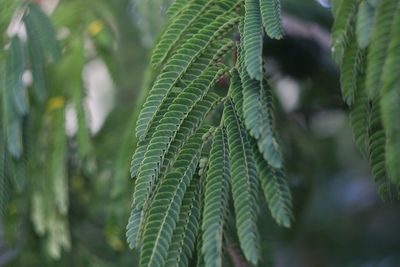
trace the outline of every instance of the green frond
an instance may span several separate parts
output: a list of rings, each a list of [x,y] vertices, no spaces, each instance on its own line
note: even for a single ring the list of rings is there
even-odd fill
[[[396,11],[392,25],[390,36],[390,41],[387,53],[387,55],[383,70],[382,79],[383,83],[382,94],[396,89],[394,89],[398,83],[399,78],[398,75],[400,72],[400,12],[400,3]]]
[[[143,162],[140,167],[137,176],[134,197],[135,206],[136,204],[140,209],[148,197],[155,182],[157,181],[160,174],[160,170],[163,165],[164,158],[176,136],[176,134],[180,128],[190,112],[196,105],[207,93],[214,84],[225,71],[216,66],[206,70],[176,97],[159,123],[149,143]]]
[[[273,39],[281,39],[283,36],[283,32],[281,24],[281,5],[280,0],[259,0],[260,2],[260,7],[263,25],[268,36]]]
[[[261,133],[260,137],[257,142],[259,150],[262,154],[264,158],[272,167],[277,168],[282,168],[283,159],[278,140],[276,136],[275,129],[273,114],[273,108],[271,92],[271,88],[269,88],[268,84],[264,79],[264,89],[261,93],[261,99],[262,103],[261,107],[260,112],[266,115],[261,117]]]
[[[363,0],[359,6],[359,9],[357,15],[356,29],[357,41],[359,47],[363,49],[367,48],[370,42],[371,36],[372,33],[375,25],[375,8],[371,3],[371,1],[365,0]]]
[[[239,56],[239,70],[242,83],[242,92],[243,100],[239,100],[240,94],[236,93],[238,104],[235,101],[235,106],[239,105],[237,109],[242,109],[244,122],[251,135],[258,140],[259,149],[263,155],[265,160],[272,166],[279,169],[282,165],[282,157],[274,129],[271,89],[264,78],[260,81],[258,81],[249,77],[243,65],[243,51],[240,47],[238,50]],[[239,110],[239,115],[242,113]]]
[[[202,226],[202,247],[201,249],[204,256],[205,265],[210,267],[215,266],[222,266],[223,246],[223,240],[226,212],[228,208],[229,185],[230,179],[229,153],[226,134],[223,128],[218,128],[216,131],[210,155],[205,184],[204,202]]]
[[[186,87],[189,83],[195,79],[207,68],[220,62],[221,58],[227,53],[232,46],[232,40],[226,38],[221,40],[216,41],[211,44],[209,49],[206,50],[191,66],[183,75],[179,83],[182,83],[182,87]]]
[[[200,177],[194,177],[184,196],[182,203],[181,210],[175,231],[174,231],[165,266],[178,267],[184,267],[189,266],[189,261],[191,258],[195,248],[195,244],[199,229],[201,188]]]
[[[384,128],[386,137],[385,152],[386,150],[385,158],[387,173],[390,180],[396,185],[400,184],[400,166],[399,162],[400,156],[400,124],[397,122],[400,117],[400,83],[398,82],[396,87],[391,90],[387,92],[381,97],[380,101],[382,121]]]
[[[364,73],[358,77],[357,82],[357,89],[356,96],[355,100],[353,104],[350,108],[350,123],[352,130],[356,146],[364,158],[368,158],[370,122],[371,118],[370,102],[366,94],[365,89],[365,73]]]
[[[394,16],[399,5],[398,1],[388,0],[382,0],[378,5],[377,9],[376,20],[376,25],[372,34],[370,45],[368,50],[367,63],[366,90],[367,94],[371,99],[377,97],[379,93],[382,83],[382,76],[383,68],[387,54],[388,49],[390,41],[390,33],[393,20]]]
[[[263,34],[261,18],[259,0],[246,0],[245,3],[244,30],[242,37],[243,41],[243,47],[245,58],[245,63],[248,74],[252,79],[261,80],[263,76],[263,61],[262,57],[263,41]]]
[[[6,84],[5,83],[6,90],[11,91],[12,96],[10,100],[11,100],[16,112],[21,116],[27,114],[29,110],[29,106],[28,97],[26,89],[23,84],[22,77],[24,70],[25,62],[24,47],[22,41],[15,35],[11,40],[10,48],[9,49],[5,64],[5,77],[4,77]]]
[[[237,69],[235,68],[234,67],[231,71],[230,76],[230,83],[229,92],[235,105],[235,110],[242,121],[243,119],[243,98],[242,85],[239,73]]]
[[[5,127],[7,147],[10,154],[16,158],[21,156],[23,148],[22,138],[21,117],[28,113],[29,107],[28,98],[26,89],[23,85],[22,81],[22,77],[24,70],[24,63],[25,63],[23,51],[23,45],[18,37],[14,36],[11,40],[11,42],[6,59],[5,65],[3,90],[2,94],[3,106],[3,122]]]
[[[147,137],[143,140],[138,142],[137,146],[131,160],[131,166],[130,170],[131,178],[135,177],[144,158],[145,153],[147,150],[148,145],[150,141],[151,137],[154,133],[159,122],[167,111],[169,107],[178,94],[178,92],[171,92],[171,94],[167,96],[166,100],[163,102],[160,108],[157,112],[154,119],[151,123],[149,130],[149,136]],[[180,91],[180,88],[179,90],[176,91]]]
[[[380,107],[380,103],[377,98],[371,104],[371,114],[369,136],[369,157],[371,169],[375,181],[379,187],[389,187],[387,176],[386,167],[386,147],[385,149],[386,141],[386,136],[382,124]]]
[[[259,237],[256,223],[257,219],[257,203],[258,183],[254,158],[246,131],[238,116],[235,112],[232,100],[229,97],[225,102],[223,119],[226,127],[229,147],[229,155],[231,167],[232,183],[232,190],[236,219],[236,223],[240,244],[246,258],[248,260],[254,264],[257,264],[259,257]]]
[[[359,75],[361,69],[365,63],[364,59],[365,55],[365,51],[359,48],[358,49],[357,40],[354,33],[349,39],[347,48],[345,49],[341,66],[340,71],[340,77],[342,96],[343,100],[350,106],[352,105],[354,101],[356,96],[358,75]]]
[[[386,166],[389,178],[394,184],[398,185],[400,181],[400,167],[399,163],[400,155],[400,128],[397,122],[400,114],[399,104],[400,102],[400,83],[398,79],[398,76],[400,72],[400,4],[399,2],[393,21],[390,36],[390,41],[382,76],[383,86],[381,93],[381,98],[380,102],[382,115],[382,120],[386,135]]]
[[[45,76],[45,56],[39,39],[35,29],[31,26],[35,24],[29,22],[29,18],[28,20],[26,15],[24,19],[26,27],[28,42],[27,46],[29,55],[31,72],[32,72],[33,84],[33,90],[36,97],[39,102],[43,103],[47,96]]]
[[[213,40],[223,37],[232,27],[238,23],[238,16],[233,16],[229,13],[218,17],[211,23],[194,35],[184,44],[177,51],[168,61],[155,82],[154,86],[150,90],[149,95],[139,115],[137,123],[136,132],[137,137],[142,140],[147,136],[150,123],[153,121],[155,115],[160,106],[172,89],[194,61],[208,48]]]
[[[166,13],[167,15],[170,19],[173,18],[181,12],[182,12],[183,8],[190,2],[192,2],[189,0],[173,0]]]
[[[264,160],[262,155],[258,151],[257,146],[253,143],[253,150],[255,157],[257,170],[259,174],[259,177],[264,194],[265,198],[267,202],[272,216],[278,224],[288,228],[291,226],[291,221],[293,220],[292,205],[292,199],[289,187],[285,178],[284,170],[280,169],[276,169],[268,165]]]
[[[346,0],[338,2],[336,11],[334,14],[334,23],[332,29],[332,38],[333,56],[336,61],[340,63],[342,59],[344,50],[346,46],[349,35],[353,30],[353,26],[352,23],[357,10],[357,0]]]
[[[204,121],[209,112],[222,100],[217,94],[213,93],[209,93],[198,103],[188,115],[187,119],[183,123],[176,135],[175,139],[171,144],[169,149],[164,159],[163,165],[161,169],[161,173],[166,173],[168,169],[175,160],[178,153],[183,145],[188,139],[192,135],[197,132],[197,131]]]
[[[190,2],[185,7],[175,19],[169,24],[167,28],[161,36],[160,40],[155,47],[154,51],[152,52],[151,63],[156,69],[167,57],[173,48],[179,41],[181,37],[185,32],[194,22],[198,20],[209,7],[213,5],[213,0],[210,0],[205,3],[198,3],[194,1]]]
[[[133,208],[130,215],[127,226],[126,231],[127,229],[126,236],[127,242],[129,246],[130,249],[139,248],[139,242],[141,234],[139,233],[144,230],[142,229],[141,228],[143,216],[143,210],[137,208]]]
[[[36,39],[35,42],[38,42],[44,54],[49,56],[52,61],[56,61],[60,58],[61,54],[56,37],[52,22],[48,16],[44,14],[39,5],[30,3],[27,10],[24,15],[24,20],[26,28],[27,28],[28,36],[32,41],[32,38]]]
[[[60,57],[60,51],[53,27],[53,26],[50,20],[43,12],[37,4],[30,3],[24,15],[23,19],[27,34],[27,44],[33,81],[33,90],[37,99],[41,102],[45,100],[47,96],[45,76],[45,67],[46,59],[49,58],[53,61],[57,61]]]
[[[150,205],[143,234],[143,241],[141,251],[140,266],[163,266],[168,256],[168,251],[181,209],[182,201],[187,188],[190,184],[198,164],[203,143],[201,138],[205,131],[199,131],[187,143],[180,153],[172,171],[163,179],[154,199]]]

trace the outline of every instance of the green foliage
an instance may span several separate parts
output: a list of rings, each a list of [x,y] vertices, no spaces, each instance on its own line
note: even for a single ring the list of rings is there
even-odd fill
[[[263,73],[262,47],[263,21],[258,1],[198,1],[178,1],[171,5],[169,23],[162,34],[152,56],[152,65],[159,70],[141,111],[137,123],[136,134],[140,141],[132,158],[131,176],[135,178],[135,189],[133,197],[133,208],[127,228],[127,239],[130,246],[140,250],[140,266],[188,266],[196,246],[198,263],[203,262],[207,266],[222,266],[224,254],[224,245],[230,234],[227,230],[227,216],[232,205],[235,211],[236,227],[240,245],[247,261],[257,264],[260,260],[259,236],[257,228],[260,180],[273,216],[279,225],[289,227],[292,219],[291,210],[291,195],[282,170],[283,160],[279,149],[273,120],[272,93]],[[280,38],[279,3],[275,1],[264,6],[264,15],[274,9],[274,27],[267,29],[272,38]],[[228,38],[233,30],[235,34],[244,8],[244,28],[240,32],[242,41],[237,46],[237,63],[226,57],[235,46],[233,40]],[[225,80],[229,74],[229,90],[222,99],[216,94],[218,81]],[[213,109],[220,101],[224,102],[223,116]],[[209,131],[199,130],[207,122],[218,128],[211,127]],[[199,160],[200,153],[209,156]],[[194,174],[197,167],[199,175]]]
[[[232,193],[235,210],[236,222],[240,244],[246,258],[255,265],[258,261],[260,256],[258,252],[259,240],[256,223],[257,215],[257,205],[258,183],[255,163],[246,129],[235,112],[233,103],[229,97],[225,103],[224,112],[224,125],[226,125],[229,148],[229,156],[231,164],[232,174]]]
[[[230,167],[228,146],[226,134],[224,128],[218,128],[216,131],[210,155],[205,183],[204,204],[202,228],[202,245],[201,250],[204,255],[205,266],[222,266],[224,225],[226,224],[226,215],[228,207],[228,203],[230,176]]]
[[[263,25],[268,36],[274,39],[281,39],[283,36],[283,30],[281,24],[281,7],[280,0],[260,0],[260,6]]]
[[[152,82],[137,121],[136,129],[137,145],[132,157],[130,173],[135,183],[131,212],[126,229],[126,237],[129,247],[139,250],[140,266],[202,266],[224,266],[232,252],[237,256],[233,261],[246,261],[253,265],[263,265],[265,246],[260,241],[258,223],[262,215],[259,196],[264,195],[271,217],[279,226],[290,227],[294,220],[292,198],[285,168],[284,156],[279,144],[279,133],[275,122],[274,93],[264,71],[264,32],[272,39],[283,38],[280,0],[175,0],[167,11],[168,22],[155,47],[150,61],[152,69],[148,80]],[[43,247],[51,259],[57,259],[73,246],[79,251],[91,251],[79,244],[80,232],[71,228],[70,206],[80,217],[80,210],[75,207],[78,198],[96,202],[84,187],[91,182],[87,164],[94,149],[85,108],[85,84],[82,77],[86,63],[93,57],[102,58],[115,76],[119,71],[114,70],[109,55],[115,45],[113,40],[126,38],[125,34],[110,36],[102,30],[106,24],[114,31],[116,26],[105,9],[94,9],[90,1],[59,1],[66,14],[56,12],[51,19],[35,3],[5,0],[0,13],[0,24],[2,33],[10,22],[13,13],[18,12],[26,30],[26,40],[18,34],[1,36],[0,41],[5,50],[0,52],[5,64],[0,67],[1,76],[0,177],[0,205],[2,215],[6,216],[9,208],[7,204],[16,191],[25,197],[36,238],[43,240]],[[388,199],[400,180],[400,129],[397,121],[399,116],[400,86],[397,76],[400,71],[400,2],[396,0],[332,0],[334,20],[332,32],[334,56],[340,66],[343,101],[350,107],[350,121],[357,147],[369,162],[381,196]],[[73,137],[65,135],[66,115],[70,107],[76,112],[77,132]],[[129,174],[121,169],[108,175],[107,165],[98,173],[96,181],[105,178],[121,181]],[[107,235],[110,244],[116,251],[124,245]],[[32,72],[32,85],[22,78],[28,71]],[[120,182],[118,194],[129,191],[129,187],[123,189]],[[93,20],[98,14],[104,14],[104,21]],[[22,206],[13,201],[14,209],[23,210]],[[122,163],[130,159],[121,151]],[[69,33],[57,38],[60,29]],[[85,17],[82,10],[90,10],[90,16]],[[95,45],[88,52],[85,44]],[[123,203],[119,207],[125,211],[127,204]],[[140,10],[148,4],[142,0]],[[113,5],[104,0],[102,6]],[[98,209],[105,211],[101,202]]]
[[[383,198],[390,198],[392,185],[398,186],[400,174],[397,163],[399,147],[397,124],[393,122],[399,111],[397,102],[399,91],[397,76],[400,70],[399,57],[399,18],[400,2],[396,0],[384,0],[382,1],[362,1],[358,4],[353,1],[341,1],[334,13],[336,17],[332,35],[335,48],[339,47],[342,54],[339,58],[341,70],[341,83],[343,99],[350,107],[350,117],[356,144],[363,155],[369,159],[374,178],[380,187],[379,191]],[[357,20],[352,20],[353,14],[357,14]]]
[[[243,37],[243,45],[242,45],[245,56],[245,64],[247,68],[248,75],[253,79],[260,80],[263,74],[262,57],[262,45],[263,37],[262,24],[259,5],[259,0],[246,0],[245,3],[245,9]]]
[[[383,0],[378,5],[376,11],[376,22],[372,36],[370,45],[368,49],[366,85],[366,90],[367,94],[370,98],[374,98],[378,96],[382,85],[382,74],[390,41],[390,35],[393,19],[399,4],[398,1],[390,0]]]

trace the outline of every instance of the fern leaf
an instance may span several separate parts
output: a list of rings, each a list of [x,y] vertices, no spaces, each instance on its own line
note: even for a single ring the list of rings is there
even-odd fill
[[[151,124],[149,130],[149,136],[145,139],[141,141],[139,141],[132,157],[130,170],[131,178],[135,177],[144,158],[144,156],[151,138],[159,122],[167,111],[169,107],[178,94],[177,92],[171,92],[171,93],[162,104],[159,111],[157,111],[156,115],[153,122]],[[179,88],[178,91],[180,90]]]
[[[35,95],[39,102],[43,102],[47,96],[45,80],[44,59],[45,61],[44,55],[44,51],[43,51],[39,40],[37,37],[37,33],[29,26],[31,25],[25,18],[25,23],[27,32],[28,40],[28,46],[27,44],[28,49],[33,80],[33,88]]]
[[[151,139],[142,164],[139,169],[134,195],[134,202],[140,209],[144,202],[148,197],[155,182],[157,182],[161,167],[163,164],[164,157],[168,150],[184,120],[196,104],[206,95],[208,91],[225,71],[220,69],[217,67],[213,67],[204,71],[204,73],[195,80],[174,99],[167,112],[159,123]]]
[[[400,84],[398,80],[398,75],[400,71],[400,3],[399,1],[393,21],[390,36],[390,42],[387,53],[386,61],[383,70],[382,80],[383,82],[383,87],[381,91],[381,98],[380,102],[382,115],[382,120],[386,136],[386,165],[389,178],[393,183],[398,185],[400,181],[400,169],[399,165],[400,147],[400,131],[399,124],[397,123],[400,112],[399,106],[400,100]]]
[[[235,110],[242,121],[243,119],[243,99],[242,84],[240,78],[239,71],[235,68],[231,70],[230,77],[230,86],[229,91],[231,95],[232,99],[235,104]]]
[[[260,112],[266,115],[261,118],[261,135],[258,141],[258,146],[260,151],[263,155],[264,159],[274,168],[281,168],[283,159],[278,140],[276,136],[273,116],[272,111],[272,97],[270,94],[270,90],[269,86],[266,90],[262,91],[261,98],[262,103]],[[267,82],[264,79],[265,87],[267,86]]]
[[[184,8],[190,1],[188,0],[174,0],[169,7],[166,13],[167,15],[170,19],[173,18],[181,12]]]
[[[172,238],[174,230],[180,214],[182,201],[187,188],[191,181],[196,168],[198,164],[203,143],[201,138],[205,131],[198,131],[188,142],[180,154],[174,167],[175,170],[169,173],[162,181],[158,191],[155,195],[154,201],[150,204],[143,235],[143,241],[140,260],[140,266],[163,266],[168,255],[168,251]]]
[[[228,206],[229,183],[230,177],[229,154],[226,134],[223,128],[218,128],[215,135],[210,155],[209,164],[205,184],[205,192],[203,216],[202,231],[202,250],[206,266],[222,266],[223,246],[223,238],[226,213]]]
[[[371,105],[371,114],[369,136],[369,156],[371,169],[375,182],[380,186],[387,187],[388,183],[386,169],[386,148],[385,150],[386,138],[385,133],[382,124],[380,107],[380,103],[378,100],[374,100]]]
[[[258,0],[246,0],[245,3],[244,29],[243,40],[243,48],[245,56],[245,63],[248,74],[252,79],[261,80],[263,76],[263,65],[262,54],[263,34],[262,25],[259,2]]]
[[[239,49],[239,68],[243,90],[243,99],[242,101],[238,99],[239,103],[234,105],[239,105],[239,110],[242,106],[244,120],[246,127],[252,136],[257,139],[259,148],[263,155],[265,160],[272,166],[279,169],[282,165],[282,156],[280,151],[278,142],[275,135],[272,111],[272,103],[271,90],[268,83],[265,79],[258,81],[250,78],[244,68],[243,63],[243,56],[242,49]],[[241,97],[238,93],[236,98]]]
[[[232,183],[232,192],[233,196],[238,234],[241,247],[247,260],[257,265],[259,258],[258,245],[259,247],[259,237],[256,224],[257,216],[257,201],[258,181],[256,175],[256,169],[253,155],[248,138],[247,133],[238,116],[235,112],[232,100],[228,98],[225,103],[224,112],[224,124],[226,125],[229,148],[229,156],[231,165]]]
[[[340,78],[342,94],[343,99],[350,107],[354,101],[357,88],[357,77],[365,61],[363,60],[365,51],[361,49],[359,49],[357,43],[356,36],[353,34],[349,41],[348,47],[345,49],[341,66],[341,73]]]
[[[349,36],[353,29],[352,24],[353,19],[357,9],[357,5],[356,0],[345,0],[338,3],[336,13],[334,13],[335,17],[334,23],[332,29],[332,36],[333,56],[336,61],[340,63],[342,59],[344,50],[346,46],[347,40]]]
[[[220,62],[222,57],[232,48],[233,41],[227,38],[225,39],[216,41],[202,54],[200,58],[195,61],[182,77],[180,82],[184,84],[182,87],[187,87],[188,84],[195,79],[207,68]]]
[[[228,12],[228,15],[222,15],[216,18],[212,23],[208,25],[188,40],[171,58],[166,64],[162,72],[157,79],[154,85],[150,91],[145,103],[139,115],[136,129],[136,133],[139,140],[143,140],[147,135],[149,126],[160,106],[173,87],[187,70],[197,57],[203,53],[213,40],[222,36],[228,32],[232,27],[238,23],[238,18],[230,16]]]
[[[166,173],[168,169],[175,160],[178,153],[182,146],[187,140],[188,138],[196,132],[204,121],[209,112],[220,102],[221,98],[214,93],[209,93],[198,103],[188,115],[187,119],[185,119],[176,135],[176,137],[171,144],[169,149],[164,159],[163,165],[161,169],[161,173]]]
[[[265,198],[266,199],[272,216],[278,224],[288,228],[290,227],[293,218],[292,209],[292,199],[289,187],[285,178],[284,171],[280,169],[276,169],[268,165],[264,160],[262,155],[258,151],[257,146],[253,143],[253,150],[255,157],[257,170],[259,174],[259,177],[264,194]]]
[[[160,40],[157,44],[152,54],[151,63],[155,69],[156,68],[163,63],[172,49],[177,43],[186,30],[214,3],[210,0],[205,3],[190,2],[180,14],[168,25],[168,27],[161,36]]]
[[[25,61],[24,56],[24,51],[23,44],[18,37],[14,36],[11,40],[11,44],[8,53],[5,64],[5,72],[6,90],[12,91],[12,101],[16,111],[20,116],[27,114],[29,110],[29,105],[27,92],[24,86],[22,81],[22,77],[24,70]]]
[[[383,68],[385,61],[390,40],[390,32],[395,12],[398,7],[398,1],[388,0],[382,0],[378,5],[377,9],[376,20],[376,25],[373,32],[370,46],[369,47],[367,59],[368,64],[367,67],[366,86],[366,90],[367,94],[371,99],[376,97],[379,93],[382,83],[381,79]]]
[[[43,51],[48,54],[51,60],[55,62],[59,59],[61,54],[60,51],[53,26],[48,16],[44,14],[40,7],[36,4],[30,3],[27,11],[24,15],[24,21],[28,32],[32,32],[38,40]]]
[[[4,79],[4,83],[2,87],[3,91],[2,93],[3,107],[3,112],[7,144],[7,148],[11,155],[18,159],[21,156],[23,148],[22,135],[21,116],[25,115],[29,110],[29,106],[26,89],[22,83],[22,77],[24,70],[24,60],[22,43],[18,37],[14,36],[11,40],[10,48],[9,48],[5,63]]]
[[[385,159],[388,177],[395,184],[400,184],[400,166],[399,162],[400,158],[400,124],[397,122],[400,116],[400,83],[397,83],[397,87],[393,88],[382,96],[380,102],[381,107],[382,121],[385,131],[386,139],[385,150],[386,152]]]
[[[369,99],[368,98],[365,91],[365,73],[363,73],[358,76],[357,83],[357,91],[355,100],[353,104],[350,108],[350,122],[356,146],[362,155],[367,158],[369,147],[369,135],[371,115]]]
[[[281,25],[281,5],[280,0],[260,0],[260,6],[263,25],[268,36],[273,39],[281,39],[283,36],[283,31]]]
[[[199,177],[194,177],[184,196],[178,222],[172,238],[171,245],[169,246],[168,257],[165,266],[177,267],[180,266],[182,267],[189,266],[189,261],[191,258],[195,247],[195,243],[199,228],[200,212],[200,208],[201,186]]]
[[[400,72],[400,12],[400,4],[399,4],[393,21],[390,36],[390,41],[387,53],[386,61],[385,62],[382,76],[383,86],[382,93],[384,94],[394,89],[398,83],[398,75]]]
[[[375,9],[373,5],[367,0],[363,0],[359,6],[359,9],[357,15],[356,29],[357,39],[358,46],[363,49],[367,48],[370,42],[371,36],[372,33],[375,25]]]
[[[141,229],[141,221],[143,217],[143,211],[137,208],[133,208],[130,215],[127,226],[126,238],[130,249],[138,248],[139,246],[139,240]]]

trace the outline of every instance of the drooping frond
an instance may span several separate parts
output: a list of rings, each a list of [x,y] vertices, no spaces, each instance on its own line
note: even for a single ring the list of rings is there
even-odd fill
[[[389,187],[386,169],[386,150],[385,146],[386,142],[386,137],[385,132],[383,128],[381,117],[380,104],[377,98],[371,104],[371,113],[369,135],[369,157],[371,169],[375,182],[380,186],[378,187],[383,188],[383,192],[387,190],[384,189]],[[382,189],[379,190],[382,191]]]
[[[165,157],[163,165],[161,169],[161,173],[165,173],[171,165],[175,160],[178,152],[191,135],[195,133],[203,123],[206,117],[215,107],[221,100],[219,96],[214,93],[209,93],[199,102],[189,114],[187,118],[183,123],[176,135],[175,140],[171,143],[170,148],[167,153]]]
[[[205,3],[201,3],[194,1],[190,2],[185,8],[188,12],[181,12],[168,26],[168,27],[161,36],[160,40],[157,44],[152,54],[151,63],[154,68],[158,67],[167,57],[171,50],[178,42],[180,38],[191,25],[200,18],[207,9],[214,3],[210,0]]]
[[[23,148],[22,141],[21,117],[28,113],[29,107],[28,98],[26,88],[23,86],[22,77],[24,70],[23,45],[19,38],[15,36],[11,40],[9,51],[6,60],[4,78],[5,82],[2,93],[3,105],[3,115],[4,117],[3,122],[5,126],[7,145],[8,150],[12,156],[18,158],[21,156]]]
[[[178,92],[172,92],[171,93],[166,99],[161,106],[149,128],[149,136],[145,139],[141,141],[139,141],[132,157],[131,164],[130,173],[132,178],[136,176],[140,166],[144,158],[144,156],[151,138],[159,122],[167,111],[170,105],[178,94]],[[178,91],[182,90],[177,88],[177,91]]]
[[[380,102],[382,115],[382,120],[386,136],[386,167],[389,178],[394,184],[399,185],[400,183],[400,167],[399,163],[400,153],[400,129],[398,121],[400,114],[399,104],[400,98],[400,84],[398,76],[400,72],[400,3],[399,1],[394,17],[390,33],[390,41],[388,49],[382,77],[383,85],[381,92],[381,98]]]
[[[358,77],[357,82],[357,86],[356,97],[354,102],[350,108],[350,123],[352,130],[356,146],[364,158],[368,158],[369,142],[369,136],[371,116],[370,103],[365,91],[365,73],[364,73]]]
[[[398,1],[388,0],[383,0],[378,4],[376,18],[376,23],[368,50],[367,63],[366,90],[367,94],[371,99],[377,97],[379,94],[380,88],[382,84],[382,76],[383,68],[385,61],[390,40],[390,33],[393,20],[396,10],[399,6]]]
[[[244,120],[243,115],[243,98],[242,85],[240,77],[239,72],[236,67],[231,70],[230,76],[231,78],[229,91],[231,95],[233,101],[235,105],[235,110],[242,121]]]
[[[285,178],[284,171],[280,169],[276,169],[268,165],[264,160],[262,156],[258,151],[257,146],[253,143],[253,150],[255,157],[257,170],[259,174],[259,177],[264,194],[265,198],[266,199],[272,216],[278,224],[287,227],[291,227],[291,222],[293,218],[292,209],[292,199],[289,187]]]
[[[260,6],[263,25],[268,36],[273,39],[281,39],[283,36],[283,32],[281,24],[281,5],[280,0],[259,0],[260,2]]]
[[[399,4],[395,14],[390,33],[390,41],[387,53],[387,55],[383,70],[382,76],[383,86],[382,90],[382,94],[386,94],[388,92],[392,90],[398,90],[394,88],[398,85],[399,81],[398,75],[400,72],[400,40],[400,4]]]
[[[29,41],[37,42],[44,54],[48,56],[52,61],[56,61],[60,58],[61,54],[54,29],[49,17],[44,14],[39,5],[32,3],[30,3],[28,8],[24,15],[24,20],[27,30]]]
[[[148,198],[151,192],[155,182],[157,182],[160,171],[165,155],[168,151],[171,144],[174,140],[176,135],[182,124],[190,112],[202,98],[206,95],[208,91],[224,72],[226,71],[217,67],[213,67],[204,71],[204,73],[195,80],[176,97],[159,123],[149,143],[143,162],[140,166],[136,181],[134,196],[134,202],[140,209]]]
[[[170,247],[169,246],[168,257],[165,266],[177,267],[180,266],[184,267],[189,265],[189,261],[191,258],[195,247],[195,243],[199,228],[200,228],[199,222],[200,218],[200,206],[201,188],[200,178],[195,175],[184,196],[178,222],[173,235]]]
[[[233,200],[235,209],[236,223],[240,244],[246,259],[257,265],[259,258],[258,245],[259,247],[259,238],[256,224],[257,216],[257,200],[256,196],[258,191],[258,183],[253,153],[251,149],[247,133],[242,122],[240,121],[239,116],[235,113],[233,101],[229,98],[225,101],[224,114],[224,125],[226,125],[229,148],[229,156],[231,165],[232,187]]]
[[[140,232],[141,223],[143,216],[143,210],[137,208],[133,208],[130,215],[127,226],[127,229],[126,236],[128,244],[131,249],[140,247],[139,246]]]
[[[242,47],[240,45],[238,49],[239,57],[239,69],[242,85],[242,92],[243,100],[238,99],[241,95],[237,93],[235,97],[238,101],[239,109],[242,105],[242,109],[245,125],[251,135],[257,140],[259,148],[265,159],[270,165],[276,168],[280,168],[282,165],[282,156],[280,151],[278,142],[275,135],[272,111],[272,104],[271,89],[268,85],[268,83],[264,78],[259,81],[250,78],[244,68]]]
[[[343,99],[348,105],[352,105],[354,101],[357,87],[358,76],[364,64],[365,50],[358,48],[357,41],[354,33],[350,38],[348,42],[348,46],[344,52],[341,67],[341,74],[340,78],[342,94]]]
[[[252,79],[261,80],[263,75],[262,56],[263,34],[261,17],[260,10],[259,0],[246,0],[245,3],[244,31],[242,36],[243,40],[243,47],[245,58],[245,64],[248,74]]]
[[[168,61],[158,77],[149,93],[149,95],[139,115],[136,130],[136,134],[141,141],[147,136],[148,132],[149,126],[160,106],[173,87],[196,59],[207,49],[211,42],[227,33],[233,26],[237,24],[238,20],[237,16],[234,16],[229,12],[218,17],[183,44],[173,56]]]
[[[332,37],[333,55],[336,61],[339,63],[341,62],[343,56],[343,52],[346,46],[349,35],[352,29],[352,21],[354,17],[357,7],[356,0],[347,0],[343,1],[337,1],[339,2],[337,6],[336,12],[334,14],[334,23],[332,29]]]
[[[386,153],[385,157],[387,173],[390,180],[395,184],[400,184],[400,167],[399,163],[400,155],[400,123],[398,123],[400,116],[400,84],[398,81],[396,87],[392,88],[381,97],[380,103],[381,107],[382,121],[384,126],[386,138],[386,143],[385,149]]]
[[[363,49],[367,48],[370,42],[371,36],[372,33],[374,28],[375,22],[375,7],[371,1],[363,0],[359,6],[359,10],[357,16],[356,28],[357,42],[359,47]]]
[[[185,6],[189,1],[190,0],[176,0],[172,2],[168,9],[166,13],[169,18],[172,18],[181,12]]]
[[[28,46],[27,44],[30,61],[34,63],[31,64],[31,68],[33,79],[33,88],[36,98],[41,102],[43,102],[47,96],[46,86],[45,81],[45,70],[44,61],[45,57],[43,48],[39,38],[37,37],[39,36],[38,29],[34,28],[35,24],[32,21],[32,13],[30,12],[24,16],[24,22],[25,22],[28,39]]]
[[[223,240],[226,212],[228,208],[228,200],[230,177],[229,154],[226,134],[224,128],[218,128],[216,131],[210,155],[205,184],[202,230],[202,247],[201,249],[204,256],[205,265],[210,267],[217,266],[222,266],[222,259],[223,253],[222,249],[223,245]]]
[[[205,130],[197,132],[188,142],[182,150],[174,166],[174,170],[168,174],[162,181],[153,201],[150,205],[143,234],[143,242],[141,250],[140,266],[163,266],[168,256],[168,251],[181,209],[182,201],[187,188],[191,181],[198,163],[203,143],[201,138]]]

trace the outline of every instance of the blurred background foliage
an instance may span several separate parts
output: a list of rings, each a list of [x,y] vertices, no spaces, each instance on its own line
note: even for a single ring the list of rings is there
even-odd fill
[[[40,0],[32,1],[0,0],[0,97],[0,187],[1,218],[0,223],[0,266],[135,266],[136,256],[134,251],[129,250],[125,241],[125,228],[129,214],[133,184],[129,177],[130,158],[135,146],[134,128],[136,115],[144,96],[143,90],[151,81],[151,71],[147,67],[149,53],[163,25],[165,12],[170,0],[96,0]],[[275,87],[279,130],[282,136],[289,175],[294,198],[295,223],[290,230],[279,229],[270,218],[265,206],[261,211],[260,229],[263,239],[264,263],[268,266],[284,267],[367,266],[393,267],[400,266],[400,233],[397,228],[400,223],[399,203],[393,198],[384,202],[380,199],[366,163],[356,151],[349,126],[346,105],[341,101],[337,66],[331,61],[329,32],[332,21],[328,0],[284,0],[283,5],[283,21],[286,37],[280,41],[266,40],[264,47],[268,73]],[[227,248],[227,266],[248,266],[236,258],[237,251],[233,245]]]

